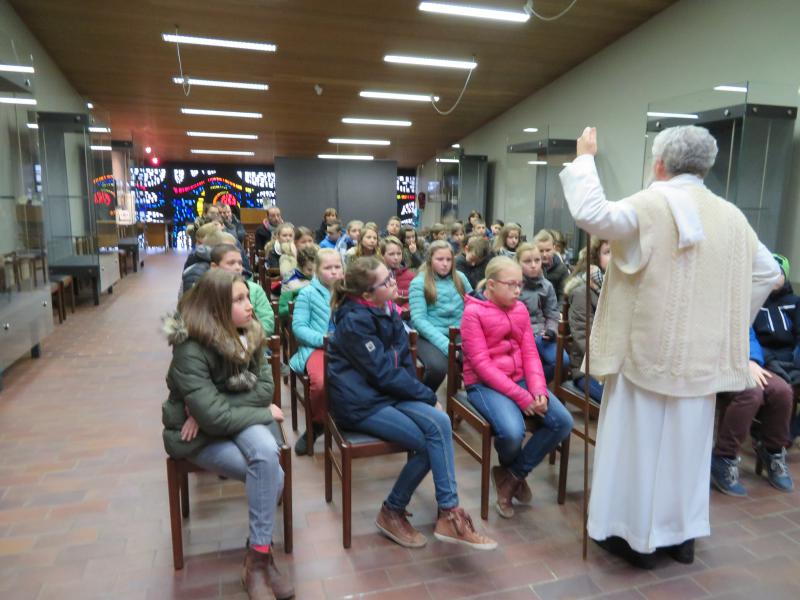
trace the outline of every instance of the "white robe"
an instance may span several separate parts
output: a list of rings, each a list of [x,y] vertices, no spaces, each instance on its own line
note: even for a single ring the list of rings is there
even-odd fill
[[[593,539],[602,540],[610,536],[622,537],[638,552],[649,553],[660,547],[679,544],[686,540],[710,535],[709,511],[710,471],[715,405],[715,395],[694,398],[666,396],[639,388],[620,374],[606,377],[598,425],[589,508],[588,533]],[[607,203],[592,156],[580,156],[560,174],[569,208],[579,225],[591,234],[610,240],[621,240],[623,256],[614,258],[629,263],[639,262],[638,221],[634,208],[626,202]],[[752,317],[756,313],[775,281],[777,265],[767,249],[760,243],[753,265]],[[698,240],[702,238],[702,228],[690,211],[682,211],[679,199],[671,204],[682,238]],[[683,177],[673,183],[682,185],[693,184]]]

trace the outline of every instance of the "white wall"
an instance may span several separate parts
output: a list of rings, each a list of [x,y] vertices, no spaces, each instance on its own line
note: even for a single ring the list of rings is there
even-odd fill
[[[610,198],[622,197],[639,189],[642,181],[645,117],[648,103],[710,88],[721,83],[742,81],[784,83],[796,106],[800,98],[796,93],[800,82],[800,38],[797,28],[800,23],[800,2],[796,0],[683,0],[669,8],[546,87],[460,141],[467,154],[486,154],[495,165],[493,195],[495,210],[493,217],[525,223],[531,223],[533,193],[506,153],[506,144],[533,139],[535,135],[522,133],[524,127],[549,125],[561,132],[568,129],[576,137],[584,125],[597,125],[601,152],[598,163],[605,188]],[[800,272],[800,148],[796,141],[792,181],[785,202],[784,225],[777,250],[787,254]],[[528,209],[523,209],[519,200],[522,196],[532,199]],[[430,175],[432,167],[430,160],[423,170]],[[799,123],[796,127],[796,140],[800,135]]]

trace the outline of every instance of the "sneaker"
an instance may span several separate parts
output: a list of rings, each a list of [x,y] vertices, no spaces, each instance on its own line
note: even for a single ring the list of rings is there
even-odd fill
[[[522,479],[514,495],[514,499],[521,503],[527,504],[532,501],[532,491],[528,484],[526,479]]]
[[[711,483],[717,490],[727,495],[738,497],[743,497],[747,496],[747,492],[743,485],[739,482],[739,476],[738,465],[741,460],[740,458],[732,459],[714,455],[711,462]]]
[[[402,546],[408,548],[420,548],[425,546],[427,542],[426,537],[420,532],[413,527],[407,518],[412,515],[404,510],[395,510],[390,508],[383,504],[375,523],[378,529],[388,538]]]
[[[520,486],[520,481],[513,476],[509,470],[501,466],[496,466],[492,468],[492,478],[496,493],[496,501],[495,506],[496,510],[500,516],[507,519],[512,518],[514,514],[513,503],[513,498]]]
[[[436,524],[434,534],[438,540],[449,543],[460,543],[479,550],[494,550],[498,545],[496,541],[476,531],[470,517],[463,508],[457,507],[452,509],[439,511],[439,517]]]
[[[768,480],[772,486],[779,490],[788,492],[793,490],[793,481],[786,465],[786,449],[782,447],[779,453],[769,453],[762,443],[758,443],[755,448],[758,456],[767,468],[767,476]]]

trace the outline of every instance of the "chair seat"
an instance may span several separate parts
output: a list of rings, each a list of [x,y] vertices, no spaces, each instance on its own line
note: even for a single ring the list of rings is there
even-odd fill
[[[340,430],[341,435],[346,442],[351,445],[362,445],[378,443],[386,443],[386,441],[362,432]]]

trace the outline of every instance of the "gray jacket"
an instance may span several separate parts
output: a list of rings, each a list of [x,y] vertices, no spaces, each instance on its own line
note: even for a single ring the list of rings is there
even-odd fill
[[[557,332],[560,315],[558,301],[555,288],[542,274],[539,278],[530,278],[523,276],[524,282],[519,298],[525,305],[530,315],[532,328],[534,335],[542,335],[547,329]]]
[[[568,320],[570,328],[571,338],[568,348],[573,377],[576,378],[584,374],[580,371],[583,362],[587,331],[591,331],[592,323],[599,298],[599,292],[590,286],[590,306],[591,314],[586,315],[586,285],[584,281],[579,284],[573,287],[568,294],[569,304]]]

